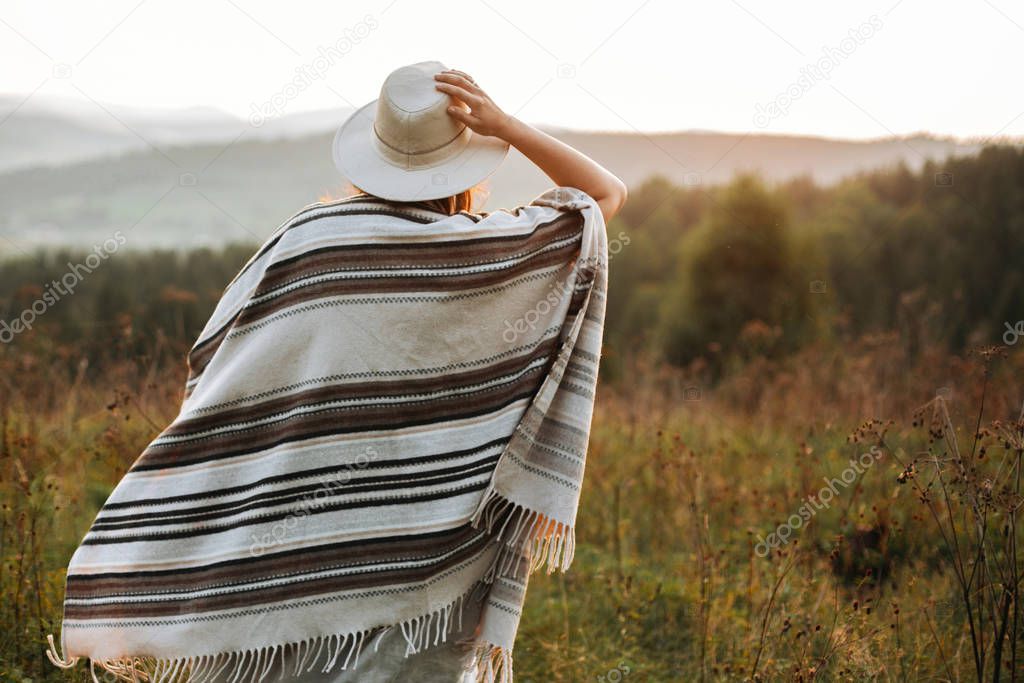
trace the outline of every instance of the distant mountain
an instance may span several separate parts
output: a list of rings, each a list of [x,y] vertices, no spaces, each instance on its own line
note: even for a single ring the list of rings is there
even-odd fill
[[[38,166],[53,166],[118,156],[127,152],[146,150],[152,145],[158,147],[230,142],[242,133],[249,139],[268,140],[299,137],[324,132],[338,126],[350,113],[350,109],[301,112],[267,120],[257,127],[244,120],[214,108],[200,107],[170,110],[133,107],[91,101],[84,98],[37,95],[27,99],[0,94],[0,172]]]
[[[171,112],[32,98],[0,125],[0,255],[41,245],[92,245],[122,229],[131,247],[219,245],[232,240],[260,241],[297,210],[325,195],[343,193],[346,185],[333,166],[329,147],[334,131],[347,115],[346,110],[291,114],[258,127],[214,109],[200,108]],[[928,158],[937,160],[977,152],[978,144],[925,136],[856,141],[800,136],[719,133],[702,131],[657,134],[581,132],[549,128],[551,132],[614,170],[627,184],[634,186],[657,174],[681,184],[715,184],[727,181],[740,171],[756,171],[771,182],[806,175],[825,185],[853,173],[903,162],[916,169]],[[492,192],[484,208],[509,207],[525,203],[552,184],[539,170],[514,150],[487,184]],[[0,97],[0,120],[20,102]]]
[[[807,136],[705,132],[690,132],[655,134],[619,133],[583,133],[566,131],[559,136],[568,143],[585,150],[597,159],[614,163],[615,171],[628,182],[648,177],[654,170],[680,182],[703,182],[713,184],[727,181],[740,171],[757,171],[769,180],[783,180],[806,174],[821,184],[830,184],[859,171],[905,162],[911,168],[919,168],[926,158],[936,159],[972,154],[979,150],[980,145],[922,135],[905,138],[889,138],[867,141],[841,140]]]

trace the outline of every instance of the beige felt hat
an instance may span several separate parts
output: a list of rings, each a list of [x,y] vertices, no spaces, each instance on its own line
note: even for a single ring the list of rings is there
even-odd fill
[[[436,90],[433,76],[447,68],[440,62],[428,61],[401,67],[387,77],[381,89],[379,98],[358,109],[337,131],[333,144],[334,163],[350,182],[366,192],[387,199],[402,201],[426,200],[450,196],[471,188],[496,170],[507,154],[510,145],[499,138],[476,134],[445,111],[454,102],[448,94]]]

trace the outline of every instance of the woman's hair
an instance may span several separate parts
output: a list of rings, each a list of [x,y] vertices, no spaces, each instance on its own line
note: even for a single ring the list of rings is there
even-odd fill
[[[472,212],[478,194],[484,193],[481,184],[453,195],[437,199],[408,202],[397,202],[404,204],[414,204],[426,207],[431,210],[450,215],[463,211]],[[354,185],[350,185],[354,196],[376,197]],[[328,202],[340,198],[327,195],[319,197],[321,202]],[[394,201],[392,200],[384,200],[380,201]]]
[[[433,210],[450,215],[463,211],[471,212],[474,205],[474,187],[454,195],[432,200],[428,200],[423,203]]]

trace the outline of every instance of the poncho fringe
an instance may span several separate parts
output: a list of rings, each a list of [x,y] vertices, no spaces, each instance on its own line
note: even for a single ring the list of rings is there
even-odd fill
[[[394,626],[362,631],[323,635],[305,640],[255,649],[234,651],[209,655],[168,659],[147,657],[126,657],[111,659],[89,660],[93,680],[98,682],[95,671],[96,666],[126,681],[149,681],[153,683],[176,683],[181,680],[197,683],[207,683],[226,671],[234,672],[228,683],[260,683],[279,661],[287,648],[292,648],[296,657],[293,675],[311,671],[323,660],[320,671],[326,673],[337,667],[346,671],[350,663],[355,670],[364,645],[387,632]],[[442,608],[420,617],[397,624],[407,643],[406,655],[414,654],[440,642],[446,642],[458,619],[461,627],[461,605],[479,589],[474,589]],[[49,645],[47,656],[53,664],[62,668],[71,668],[78,662],[79,656],[66,660],[58,653],[51,633],[47,638]]]
[[[381,629],[325,635],[301,641],[251,650],[243,650],[193,657],[166,659],[147,657],[125,657],[112,659],[90,660],[90,671],[95,682],[100,683],[94,669],[98,667],[125,681],[159,683],[207,683],[226,670],[236,672],[227,683],[262,683],[287,647],[294,648],[297,659],[292,675],[312,670],[326,652],[320,672],[328,673],[337,665],[345,671],[351,661],[354,669],[365,642],[375,635],[381,635],[394,626]],[[494,539],[502,546],[483,579],[489,584],[496,575],[508,571],[517,558],[525,552],[532,559],[529,565],[531,574],[545,567],[548,574],[569,569],[573,558],[575,538],[574,528],[556,522],[546,522],[544,515],[513,503],[490,489],[472,521],[476,527],[480,522],[491,533],[500,514],[510,509],[513,513],[505,517]],[[417,653],[430,646],[446,641],[458,619],[461,628],[461,604],[480,589],[475,587],[443,608],[398,624],[407,644],[406,655]],[[513,683],[512,649],[478,641],[474,648],[474,665],[479,683]],[[71,668],[80,660],[79,656],[66,659],[59,653],[52,634],[46,636],[49,645],[46,655],[53,664],[62,668]]]
[[[227,683],[261,683],[288,646],[296,651],[297,660],[293,675],[312,670],[326,649],[325,661],[320,671],[328,673],[339,663],[342,670],[347,669],[350,661],[355,669],[364,643],[375,631],[371,630],[331,634],[305,640],[253,650],[243,650],[193,657],[166,659],[147,657],[127,657],[89,661],[93,680],[99,683],[95,670],[97,666],[126,682],[175,683],[182,679],[191,683],[206,683],[227,669],[237,673]],[[493,531],[494,523],[502,511],[513,507],[513,513],[504,519],[495,539],[502,547],[484,578],[489,584],[497,573],[508,570],[517,557],[525,551],[533,559],[529,566],[531,574],[547,566],[547,574],[568,569],[572,561],[575,542],[574,528],[555,522],[545,523],[544,515],[515,504],[491,490],[473,519],[474,527],[482,521],[488,531]],[[480,589],[475,588],[440,610],[397,624],[407,643],[406,654],[415,654],[432,645],[446,641],[459,616],[460,628],[462,602]],[[480,683],[513,683],[512,651],[483,641],[475,646],[474,664]],[[64,668],[74,667],[81,658],[73,657],[67,660],[60,654],[50,633],[47,637],[48,645],[47,656],[54,665]],[[381,635],[392,627],[385,627],[376,635]]]

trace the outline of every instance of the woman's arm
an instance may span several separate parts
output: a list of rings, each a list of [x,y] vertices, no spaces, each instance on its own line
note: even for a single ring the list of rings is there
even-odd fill
[[[450,70],[435,75],[437,89],[450,95],[468,106],[469,110],[455,106],[449,107],[449,114],[479,134],[498,137],[510,143],[534,163],[558,185],[575,187],[589,194],[598,204],[606,221],[610,220],[621,208],[627,197],[627,189],[623,182],[601,165],[570,146],[504,112],[490,98],[468,75],[460,71]]]

